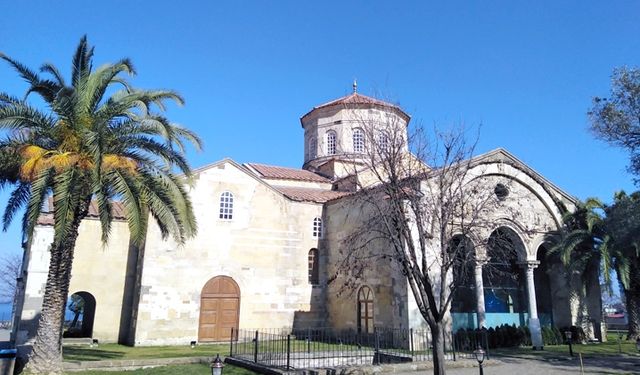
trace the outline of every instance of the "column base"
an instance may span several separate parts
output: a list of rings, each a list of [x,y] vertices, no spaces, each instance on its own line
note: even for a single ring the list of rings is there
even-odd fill
[[[534,350],[543,350],[543,343],[541,329],[539,319],[535,318],[529,318],[529,330],[530,330],[532,346]]]

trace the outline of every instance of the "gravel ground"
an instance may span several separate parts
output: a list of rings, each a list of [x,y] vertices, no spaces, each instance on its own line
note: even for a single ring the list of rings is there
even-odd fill
[[[580,374],[580,362],[578,358],[571,359],[561,358],[533,359],[507,358],[497,358],[493,365],[484,367],[484,375],[540,375],[563,374]],[[640,357],[635,357],[621,356],[621,357],[587,358],[583,359],[584,369],[584,374],[640,374]],[[447,370],[447,374],[454,375],[476,375],[480,373],[477,366],[474,368],[453,368]]]

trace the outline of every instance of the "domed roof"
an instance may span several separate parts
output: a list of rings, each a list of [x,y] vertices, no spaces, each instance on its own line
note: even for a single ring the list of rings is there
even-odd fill
[[[345,107],[350,106],[368,106],[382,108],[388,108],[392,110],[402,117],[407,123],[410,119],[410,116],[406,113],[398,106],[384,101],[360,94],[355,91],[352,94],[330,101],[315,107],[311,110],[301,117],[301,122],[315,111],[320,109],[337,106],[341,106]]]

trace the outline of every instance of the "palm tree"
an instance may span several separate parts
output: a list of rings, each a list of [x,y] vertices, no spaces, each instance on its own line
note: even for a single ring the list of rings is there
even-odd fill
[[[596,198],[589,198],[584,202],[578,202],[573,212],[565,211],[563,218],[566,230],[558,244],[551,249],[550,255],[559,253],[561,259],[569,271],[571,281],[574,286],[579,305],[579,321],[584,317],[585,312],[596,321],[600,321],[601,306],[594,306],[587,303],[585,297],[595,295],[600,300],[601,290],[599,282],[600,276],[604,279],[605,285],[610,286],[612,282],[610,278],[612,266],[611,238],[604,223],[604,204]],[[595,332],[596,337],[600,337],[602,331],[596,327]],[[584,320],[582,325],[589,328]]]
[[[612,293],[611,277],[613,270],[617,274],[619,282],[626,291],[630,285],[630,272],[633,266],[632,249],[638,249],[625,243],[618,228],[619,223],[615,223],[612,217],[612,206],[608,206],[595,198],[589,198],[584,202],[578,202],[575,212],[566,212],[563,218],[567,231],[560,242],[553,248],[551,252],[559,252],[563,263],[574,274],[582,275],[582,284],[587,288],[596,288],[594,274],[601,277],[608,292]],[[632,228],[626,226],[630,233],[634,233]],[[590,314],[600,314],[595,309]],[[619,207],[618,213],[622,213],[623,208]],[[619,201],[617,195],[616,205]]]
[[[33,348],[27,367],[27,372],[53,374],[62,373],[61,338],[64,311],[67,298],[75,244],[80,223],[86,217],[90,203],[94,200],[98,210],[104,244],[108,240],[112,221],[112,202],[117,199],[124,206],[132,243],[141,243],[149,216],[155,220],[163,236],[173,236],[180,244],[197,232],[191,203],[184,185],[184,177],[190,177],[190,168],[184,156],[186,142],[200,148],[201,142],[194,133],[173,123],[161,115],[167,102],[182,104],[183,100],[176,92],[165,90],[140,90],[132,88],[124,75],[135,75],[131,61],[125,59],[93,69],[92,65],[93,51],[84,36],[80,41],[72,60],[71,82],[67,82],[55,66],[45,63],[38,73],[5,55],[0,55],[30,85],[23,100],[0,92],[0,131],[4,131],[6,138],[0,141],[0,155],[8,161],[0,165],[0,187],[9,185],[13,188],[4,213],[3,220],[5,230],[18,212],[23,208],[22,231],[25,241],[30,239],[44,203],[51,196],[53,201],[54,237],[50,250],[51,257],[41,312]],[[32,93],[43,99],[45,109],[40,109],[27,101]]]
[[[606,216],[605,221],[613,239],[613,246],[616,250],[616,255],[613,263],[624,295],[628,319],[628,339],[634,340],[640,338],[640,191],[629,195],[622,191],[614,194],[614,204],[605,208]]]
[[[580,272],[598,270],[601,261],[605,261],[605,266],[609,266],[608,257],[609,255],[607,251],[610,238],[605,228],[603,215],[605,206],[601,201],[596,198],[589,198],[584,202],[577,202],[576,209],[572,212],[566,211],[563,216],[563,220],[567,230],[560,243],[552,250],[559,251],[563,263],[575,270],[579,270]],[[590,276],[585,273],[585,277]]]

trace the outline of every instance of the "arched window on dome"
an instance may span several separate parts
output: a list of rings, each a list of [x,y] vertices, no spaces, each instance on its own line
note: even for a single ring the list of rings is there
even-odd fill
[[[318,238],[322,238],[323,236],[323,226],[322,219],[318,217],[315,217],[313,221],[313,229],[312,233],[313,237]]]
[[[308,149],[308,157],[309,159],[313,159],[316,157],[317,149],[317,141],[315,137],[313,137],[309,140]]]
[[[336,147],[337,137],[335,132],[333,131],[328,131],[326,134],[326,151],[327,155],[335,155],[336,153]]]
[[[232,192],[225,191],[220,195],[219,218],[225,220],[232,220],[233,216],[233,200],[234,198]]]
[[[387,152],[389,148],[389,139],[388,135],[384,132],[382,132],[378,134],[378,144],[379,152],[382,153]]]
[[[363,153],[364,151],[365,140],[364,139],[364,133],[361,128],[357,128],[353,130],[353,151],[356,153]]]

